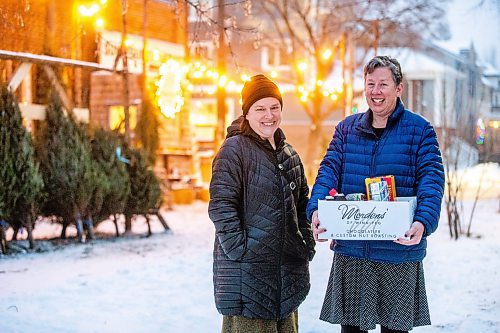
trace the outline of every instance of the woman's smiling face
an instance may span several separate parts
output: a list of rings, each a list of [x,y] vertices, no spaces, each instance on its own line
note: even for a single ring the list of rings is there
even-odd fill
[[[251,128],[263,139],[267,140],[271,139],[272,141],[275,132],[280,125],[282,117],[281,106],[279,100],[273,97],[265,97],[255,102],[250,108],[246,116]]]
[[[397,97],[400,97],[403,87],[401,82],[398,86],[395,82],[390,69],[386,67],[378,67],[371,73],[367,73],[365,79],[365,96],[369,107],[372,111],[374,117],[381,118],[386,118],[394,111],[397,100]]]

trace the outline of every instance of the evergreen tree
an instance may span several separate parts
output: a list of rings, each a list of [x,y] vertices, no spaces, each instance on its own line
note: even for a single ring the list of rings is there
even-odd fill
[[[0,102],[0,220],[9,220],[11,212],[20,194],[16,192],[16,179],[13,155],[16,143],[12,132],[12,127],[16,122],[18,116],[15,110],[15,102],[13,97],[6,86],[2,83]]]
[[[160,125],[158,117],[158,108],[153,103],[150,95],[146,93],[141,106],[141,111],[138,123],[135,131],[138,138],[138,147],[144,151],[149,164],[154,166],[159,142],[159,134],[158,129]]]
[[[129,149],[126,156],[130,156],[130,163],[128,166],[129,178],[130,176],[131,191],[125,207],[126,227],[126,231],[131,231],[131,219],[133,215],[147,215],[149,211],[159,206],[161,198],[161,192],[159,180],[150,168],[146,158],[141,151],[133,149]]]
[[[72,222],[76,223],[79,240],[82,240],[83,233],[81,219],[88,215],[88,207],[96,186],[96,181],[99,177],[97,168],[92,163],[90,142],[83,125],[78,125],[71,114],[65,117],[59,99],[54,97],[52,102],[46,109],[46,120],[36,144],[36,149],[44,179],[46,185],[47,199],[44,205],[44,211],[46,215],[52,215],[62,218],[63,227],[61,237],[66,238],[66,227]]]
[[[30,134],[23,126],[20,109],[13,95],[8,89],[7,85],[2,84],[0,88],[0,181],[0,220],[7,220],[14,230],[14,239],[16,239],[17,231],[24,226],[28,231],[30,248],[34,247],[32,232],[34,222],[36,218],[38,205],[42,198],[43,181],[36,162]]]
[[[126,202],[130,192],[130,182],[126,164],[124,160],[120,160],[117,154],[123,145],[123,141],[117,133],[107,130],[99,128],[94,131],[92,142],[92,158],[98,166],[98,169],[102,171],[101,179],[92,199],[91,211],[96,225],[102,221],[112,215],[123,214]]]

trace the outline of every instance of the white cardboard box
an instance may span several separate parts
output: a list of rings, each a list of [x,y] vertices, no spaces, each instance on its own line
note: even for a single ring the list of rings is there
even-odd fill
[[[399,237],[404,237],[404,233],[408,230],[412,223],[417,202],[416,197],[398,197],[396,201],[342,201],[318,200],[318,217],[320,221],[320,226],[328,230],[324,233],[318,235],[320,239],[338,239],[361,240],[393,240]]]

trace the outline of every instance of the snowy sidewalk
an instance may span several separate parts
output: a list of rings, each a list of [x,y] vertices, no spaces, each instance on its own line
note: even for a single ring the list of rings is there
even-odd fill
[[[160,224],[155,222],[154,236],[150,238],[120,239],[113,241],[71,246],[55,252],[0,258],[0,333],[45,333],[140,332],[192,333],[220,332],[221,317],[215,309],[212,292],[212,265],[213,227],[206,213],[206,203],[198,202],[189,206],[177,206],[175,210],[163,213],[174,232],[169,234],[162,233]],[[433,327],[416,328],[413,332],[500,333],[500,288],[498,282],[500,275],[500,217],[497,212],[498,200],[488,200],[479,203],[473,228],[474,232],[483,235],[480,239],[462,239],[457,242],[449,240],[447,225],[443,222],[438,230],[429,240],[429,251],[424,263]],[[340,327],[321,322],[318,318],[330,269],[332,254],[326,243],[317,245],[317,254],[311,265],[312,288],[310,294],[299,310],[300,333],[340,332]],[[113,230],[111,225],[101,225],[99,229]],[[146,231],[140,222],[136,232]]]

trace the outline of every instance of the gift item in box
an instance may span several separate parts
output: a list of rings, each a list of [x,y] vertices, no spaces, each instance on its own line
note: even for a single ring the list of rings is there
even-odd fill
[[[385,176],[369,178],[366,178],[365,181],[366,188],[367,200],[382,201],[392,201],[396,200],[396,196],[395,183],[394,176],[390,175]]]

